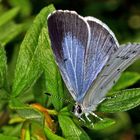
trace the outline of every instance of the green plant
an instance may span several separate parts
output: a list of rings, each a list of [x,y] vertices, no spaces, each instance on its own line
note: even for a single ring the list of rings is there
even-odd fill
[[[81,122],[70,113],[69,104],[66,99],[69,98],[69,94],[62,80],[61,76],[57,67],[54,61],[52,52],[50,48],[50,44],[47,27],[47,16],[55,10],[54,5],[49,5],[41,10],[34,20],[32,24],[28,30],[21,44],[17,59],[16,58],[18,52],[16,47],[12,57],[12,62],[7,63],[7,60],[5,48],[6,44],[22,33],[25,32],[30,22],[26,21],[25,23],[19,24],[15,23],[14,18],[18,13],[25,10],[21,9],[26,7],[17,7],[5,12],[1,12],[0,19],[0,80],[0,84],[1,116],[5,116],[0,122],[1,126],[4,126],[1,129],[0,139],[6,139],[17,140],[21,135],[21,138],[26,140],[35,139],[64,140],[64,139],[75,140],[90,140],[89,132],[84,131],[85,127],[94,132],[99,131],[110,128],[116,127],[115,123],[117,123],[118,119],[114,117],[109,117],[102,113],[98,114],[104,119],[100,121],[95,118],[93,118],[94,126],[89,125],[91,124]],[[106,100],[98,106],[97,112],[113,113],[117,113],[122,111],[126,111],[135,107],[140,104],[140,89],[136,88],[130,89],[125,89],[140,80],[140,74],[135,72],[124,72],[118,82],[113,88],[110,92]],[[3,125],[2,123],[7,121],[3,119],[8,119],[8,125]],[[24,16],[24,11],[21,15],[21,17],[25,17],[29,14],[27,12]],[[70,98],[69,103],[73,104]],[[14,78],[11,76],[14,72]],[[4,30],[8,28],[10,30]],[[15,65],[15,60],[16,62],[16,68]],[[18,3],[13,3],[14,5]],[[48,93],[50,94],[43,94]]]

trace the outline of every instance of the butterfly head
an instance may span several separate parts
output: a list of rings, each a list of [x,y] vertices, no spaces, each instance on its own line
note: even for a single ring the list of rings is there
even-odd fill
[[[80,104],[76,103],[76,104],[73,109],[73,112],[76,117],[81,118],[82,114],[84,113],[83,110],[83,106]]]

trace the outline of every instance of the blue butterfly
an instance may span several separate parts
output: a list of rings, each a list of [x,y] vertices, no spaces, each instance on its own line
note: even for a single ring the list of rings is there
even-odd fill
[[[79,119],[83,113],[87,116],[96,110],[97,106],[104,100],[107,93],[116,82],[120,76],[121,72],[123,71],[137,59],[139,58],[140,54],[140,44],[134,44],[128,43],[130,44],[119,45],[119,44],[113,32],[109,28],[108,26],[99,20],[93,17],[83,17],[79,15],[73,11],[66,11],[58,10],[49,15],[48,20],[48,26],[49,34],[51,42],[51,46],[55,57],[56,62],[60,70],[63,79],[69,91],[73,98],[76,102],[74,113]]]

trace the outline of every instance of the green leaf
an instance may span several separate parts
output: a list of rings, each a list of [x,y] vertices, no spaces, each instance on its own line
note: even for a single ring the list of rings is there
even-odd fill
[[[42,34],[40,36],[40,50],[41,54],[40,55],[41,65],[44,70],[44,72],[46,83],[45,82],[46,88],[46,92],[51,94],[51,100],[56,110],[60,110],[62,108],[63,104],[63,100],[61,100],[64,96],[64,89],[62,79],[55,62],[54,59],[52,52],[52,50],[50,48],[50,43],[47,29],[45,28],[42,29]]]
[[[99,122],[94,124],[93,127],[94,130],[100,130],[105,129],[113,125],[114,123],[115,125],[115,121],[111,119],[107,118],[102,119],[104,120],[99,121]]]
[[[140,105],[140,89],[138,88],[136,89],[131,89],[119,91],[114,93],[109,97],[107,97],[105,101],[101,103],[99,107],[98,106],[98,111],[104,112],[115,113],[113,112],[125,111],[129,110],[139,105]]]
[[[5,89],[7,82],[7,64],[6,53],[4,49],[4,47],[0,46],[0,88],[4,87]]]
[[[19,48],[20,44],[17,44],[14,46],[13,46],[12,50],[13,49],[11,57],[10,56],[10,61],[8,63],[8,79],[9,85],[12,85],[13,83],[14,73],[17,59],[20,47]],[[11,94],[11,91],[10,92]]]
[[[31,4],[29,0],[9,0],[10,5],[14,7],[20,7],[20,12],[22,17],[29,16],[31,12],[32,8],[31,9]]]
[[[0,135],[0,140],[21,140],[19,138],[12,136],[8,136],[1,134]]]
[[[26,25],[22,24],[15,24],[14,22],[10,22],[8,23],[7,23],[2,26],[0,26],[0,41],[2,45],[3,46],[4,46],[16,37],[22,32],[23,32],[25,28],[23,27]]]
[[[3,135],[9,136],[13,136],[20,137],[21,133],[22,123],[16,123],[13,125],[9,124],[11,125],[6,125],[2,127],[1,128],[1,129],[3,133]]]
[[[46,100],[48,99],[45,93],[45,77],[43,73],[39,79],[38,79],[33,88],[33,93],[35,101],[35,102],[39,103],[43,106],[46,106]]]
[[[111,126],[104,129],[99,129],[99,132],[98,129],[97,128],[97,133],[98,131],[100,135],[101,135],[105,137],[112,136],[110,135],[116,134],[125,128],[129,128],[127,127],[131,126],[131,123],[129,114],[126,112],[119,112],[114,114],[113,115],[112,113],[111,118],[112,116],[115,121],[115,123]]]
[[[7,10],[3,4],[1,2],[0,5],[0,16]]]
[[[6,12],[0,16],[0,26],[1,26],[8,22],[12,19],[17,15],[19,11],[19,7],[15,7],[17,8],[14,8]]]
[[[58,118],[60,126],[62,130],[63,134],[67,140],[72,140],[70,139],[75,140],[90,140],[89,136],[88,136],[84,130],[78,126],[76,126],[76,125],[69,116],[65,115],[66,114],[65,110],[61,110],[63,111],[59,112]]]
[[[23,123],[22,130],[24,130],[24,134],[21,135],[22,138],[21,139],[27,140],[31,140],[30,127],[30,123],[27,121],[26,121]]]
[[[19,101],[19,99],[13,98],[10,100],[10,104],[9,105],[11,109],[16,110],[16,111],[21,117],[25,119],[37,121],[38,122],[42,125],[44,124],[44,118],[43,114],[36,109],[28,105],[26,105]]]
[[[4,88],[1,88],[0,91],[0,99],[1,105],[3,101],[8,101],[10,96]]]
[[[43,9],[41,11],[35,19],[32,26],[31,27],[28,31],[21,45],[18,58],[17,61],[15,73],[15,76],[12,91],[12,96],[17,96],[26,90],[33,85],[40,75],[41,75],[42,71],[41,67],[40,66],[40,54],[39,49],[40,51],[40,45],[38,45],[39,36],[42,30],[43,26],[47,25],[46,24],[46,19],[49,13],[53,11],[54,9],[55,8],[51,5],[47,7],[46,7]]]
[[[46,137],[50,140],[65,140],[65,139],[59,136],[58,136],[52,132],[49,128],[45,127],[47,128],[44,128],[44,130]]]
[[[121,76],[117,83],[115,85],[112,90],[117,90],[124,89],[134,84],[139,80],[140,80],[140,74],[135,72],[124,72]]]

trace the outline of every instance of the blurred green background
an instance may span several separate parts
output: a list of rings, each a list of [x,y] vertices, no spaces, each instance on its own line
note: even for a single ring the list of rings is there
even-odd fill
[[[140,40],[140,1],[138,0],[28,0],[30,4],[30,9],[27,7],[23,9],[23,14],[21,15],[28,15],[29,13],[33,16],[37,14],[42,8],[52,3],[53,3],[56,9],[63,9],[74,10],[78,12],[80,14],[84,16],[94,16],[98,18],[104,22],[115,32],[116,36],[120,43],[131,41],[135,42],[135,41],[139,42]],[[9,8],[15,4],[16,6],[16,0],[1,0],[2,3],[8,8]],[[27,5],[27,0],[19,0],[23,7],[26,3]]]
[[[20,6],[22,10],[20,14],[16,17],[15,21],[17,24],[20,23],[27,23],[24,25],[24,29],[21,34],[9,43],[6,44],[6,47],[8,59],[8,63],[12,62],[11,61],[11,58],[14,51],[20,49],[15,46],[19,45],[21,41],[22,41],[27,30],[30,26],[34,18],[39,12],[42,8],[50,4],[54,4],[55,8],[58,9],[64,9],[77,11],[80,15],[85,16],[93,16],[100,19],[101,20],[107,24],[112,30],[115,34],[120,44],[128,42],[140,42],[140,0],[18,0],[21,2],[17,2],[17,0],[1,0],[0,3],[0,11],[6,10],[10,9],[15,6]],[[93,130],[88,132],[90,136],[94,135],[96,135],[98,140],[99,139],[103,136],[107,138],[105,139],[110,139],[131,140],[140,139],[140,106],[136,107],[136,108],[124,113],[119,113],[115,118],[119,118],[118,125],[112,130],[111,128],[103,131],[99,133],[100,132],[94,132],[96,134],[93,134]],[[139,60],[133,64],[134,65],[130,67],[126,70],[128,71],[135,71],[139,73],[140,73],[140,60]],[[140,82],[139,80],[136,84],[129,88],[133,88],[140,87]],[[117,129],[119,131],[116,133]],[[13,76],[11,73],[11,77]]]

